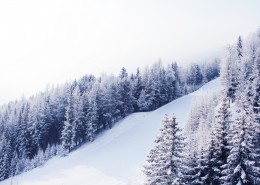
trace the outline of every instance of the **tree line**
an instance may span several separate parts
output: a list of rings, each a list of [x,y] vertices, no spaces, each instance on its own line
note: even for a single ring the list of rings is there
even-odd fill
[[[27,99],[23,98],[18,101],[14,101],[0,107],[0,181],[10,177],[32,169],[40,165],[53,156],[61,154],[65,155],[69,152],[76,149],[84,143],[94,141],[97,135],[112,127],[114,123],[132,113],[143,111],[151,111],[175,99],[195,90],[205,83],[219,76],[219,61],[215,60],[211,62],[200,64],[193,64],[186,68],[181,68],[175,63],[171,63],[164,67],[160,61],[141,71],[137,69],[136,73],[128,74],[125,68],[122,68],[118,76],[110,75],[103,75],[99,77],[92,75],[86,75],[79,79],[62,85],[49,87],[43,92],[41,92]]]
[[[244,41],[239,35],[237,43],[228,47],[226,55],[222,62],[221,73],[222,87],[222,91],[220,95],[214,94],[206,96],[199,102],[194,103],[193,107],[190,112],[184,132],[179,129],[175,118],[170,119],[166,117],[159,137],[155,140],[156,144],[155,148],[151,150],[147,158],[147,165],[145,165],[144,172],[147,178],[145,184],[150,185],[175,185],[179,184],[198,185],[202,184],[209,185],[256,185],[260,184],[260,83],[260,30]]]

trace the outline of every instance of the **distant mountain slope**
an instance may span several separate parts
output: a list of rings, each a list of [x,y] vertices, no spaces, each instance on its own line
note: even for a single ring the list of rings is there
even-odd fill
[[[221,87],[219,78],[208,83],[197,91],[176,100],[154,111],[146,113],[136,113],[132,114],[116,124],[112,129],[100,135],[94,142],[86,144],[74,152],[70,153],[68,157],[55,157],[47,162],[44,166],[18,176],[12,179],[12,184],[25,185],[138,185],[143,183],[142,167],[145,163],[147,154],[154,144],[154,140],[160,129],[162,120],[165,114],[171,115],[174,113],[181,126],[184,127],[192,100],[195,98],[200,97],[209,91],[215,92],[220,90]],[[2,185],[10,185],[11,180],[9,179],[0,183]]]

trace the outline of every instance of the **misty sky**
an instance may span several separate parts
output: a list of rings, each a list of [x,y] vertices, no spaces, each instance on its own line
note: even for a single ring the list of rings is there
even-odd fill
[[[229,43],[234,43],[239,35],[246,36],[257,29],[260,25],[260,0],[254,0],[122,0],[4,0],[0,0],[0,104],[19,98],[24,94],[27,96],[44,89],[47,83],[62,83],[67,80],[77,78],[87,73],[97,74],[104,72],[117,74],[123,65],[131,72],[138,66],[142,67],[150,64],[161,58],[165,63],[176,61],[182,63],[195,60],[224,47]]]

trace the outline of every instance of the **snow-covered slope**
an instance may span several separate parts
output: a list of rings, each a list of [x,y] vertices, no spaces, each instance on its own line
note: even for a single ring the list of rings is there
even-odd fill
[[[144,178],[142,175],[142,167],[145,163],[147,154],[154,144],[154,140],[160,129],[162,120],[167,113],[170,117],[174,113],[181,126],[184,127],[192,100],[201,96],[205,93],[211,91],[215,92],[220,90],[221,87],[219,79],[215,79],[205,85],[197,91],[176,100],[154,111],[147,113],[136,113],[129,116],[115,125],[111,130],[107,131],[98,137],[94,142],[86,144],[79,149],[65,157],[55,157],[47,162],[44,166],[18,176],[12,179],[12,184],[25,185],[137,185],[142,184]],[[0,183],[2,185],[10,185],[11,180],[9,179]]]

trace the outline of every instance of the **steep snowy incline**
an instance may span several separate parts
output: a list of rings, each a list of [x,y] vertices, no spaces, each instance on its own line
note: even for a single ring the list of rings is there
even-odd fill
[[[47,162],[44,166],[18,176],[12,179],[12,184],[25,185],[137,185],[142,184],[144,178],[142,174],[142,168],[146,161],[146,157],[150,150],[154,145],[154,140],[160,129],[162,120],[167,113],[170,117],[174,113],[181,126],[184,127],[192,100],[195,98],[200,97],[205,93],[219,91],[221,87],[219,78],[208,83],[197,91],[176,100],[154,111],[146,113],[136,113],[129,116],[119,122],[111,129],[100,135],[94,142],[86,144],[79,149],[73,152],[66,157],[55,157]],[[9,179],[0,183],[2,185],[10,185],[11,180]]]

